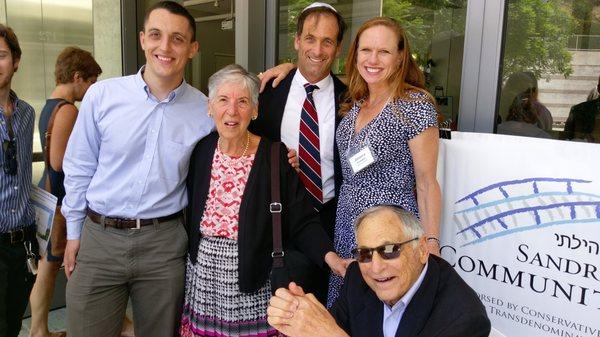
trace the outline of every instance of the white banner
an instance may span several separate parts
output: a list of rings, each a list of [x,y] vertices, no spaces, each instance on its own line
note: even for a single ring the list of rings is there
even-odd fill
[[[508,337],[546,337],[550,336],[573,337],[600,337],[600,145],[500,135],[452,132],[452,140],[441,140],[438,168],[438,176],[443,193],[442,236],[442,255],[477,292],[486,308],[493,327]]]

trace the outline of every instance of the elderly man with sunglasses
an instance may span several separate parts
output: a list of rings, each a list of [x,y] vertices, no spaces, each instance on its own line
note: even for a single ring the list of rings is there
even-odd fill
[[[488,337],[491,326],[484,307],[473,290],[467,285],[446,261],[428,253],[423,229],[414,215],[395,206],[382,205],[367,209],[356,219],[355,230],[358,248],[353,251],[356,261],[349,266],[340,296],[329,312],[310,294],[304,294],[301,288],[291,282],[289,289],[279,288],[271,299],[268,311],[268,322],[283,333],[291,337],[346,336],[421,337]]]

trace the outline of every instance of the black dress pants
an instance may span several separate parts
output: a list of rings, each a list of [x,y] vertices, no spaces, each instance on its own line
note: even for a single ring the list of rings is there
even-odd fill
[[[21,328],[23,315],[26,309],[31,289],[35,280],[35,276],[28,272],[26,264],[26,251],[23,243],[8,244],[0,241],[0,337],[17,337]],[[37,243],[33,239],[32,245],[32,249],[36,254],[37,250]]]

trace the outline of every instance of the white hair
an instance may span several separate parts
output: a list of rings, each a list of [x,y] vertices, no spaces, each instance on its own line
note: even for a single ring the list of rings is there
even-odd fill
[[[373,206],[363,211],[356,219],[354,223],[354,229],[356,234],[360,226],[365,220],[383,211],[388,210],[393,212],[397,217],[400,222],[401,228],[403,233],[407,238],[411,239],[416,237],[420,237],[424,235],[424,231],[418,219],[415,215],[399,206],[395,205],[382,204],[380,205]],[[419,244],[416,241],[413,245]]]
[[[210,100],[216,95],[218,90],[224,83],[233,82],[241,83],[249,90],[252,102],[254,106],[258,105],[258,101],[260,81],[256,75],[249,72],[244,68],[237,64],[230,64],[219,70],[212,75],[210,77],[208,81],[208,96]]]

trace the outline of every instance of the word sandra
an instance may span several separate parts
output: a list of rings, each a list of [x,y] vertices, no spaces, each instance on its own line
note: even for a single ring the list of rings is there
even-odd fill
[[[552,270],[552,269],[573,275],[580,275],[586,278],[590,278],[596,281],[600,282],[598,275],[598,267],[592,264],[582,263],[571,259],[560,257],[554,257],[548,254],[542,254],[538,252],[530,257],[529,252],[530,247],[526,244],[520,244],[518,248],[519,253],[516,257],[517,261]]]
[[[600,290],[562,282],[557,280],[520,270],[511,269],[505,266],[497,264],[489,264],[480,259],[473,258],[467,255],[456,256],[456,249],[451,246],[443,246],[441,249],[442,256],[455,268],[467,273],[473,273],[478,276],[516,287],[532,291],[536,293],[544,295],[600,310]],[[528,261],[524,245],[519,246],[520,257]],[[590,267],[588,275],[595,275],[595,269],[592,274]]]

